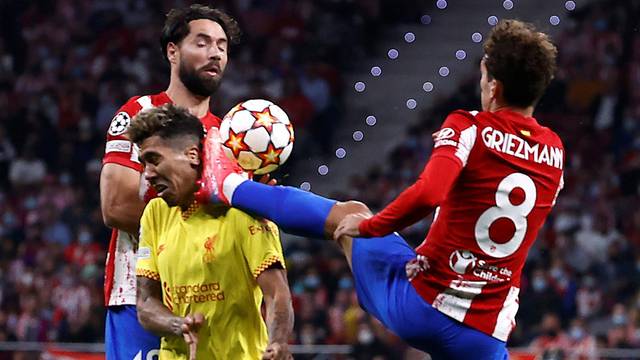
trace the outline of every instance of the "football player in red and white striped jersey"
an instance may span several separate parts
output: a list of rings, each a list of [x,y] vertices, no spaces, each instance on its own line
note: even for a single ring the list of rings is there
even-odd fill
[[[555,70],[557,50],[546,35],[535,30],[531,24],[506,19],[495,26],[484,45],[485,54],[480,64],[482,111],[453,111],[445,120],[439,131],[434,134],[434,150],[419,179],[374,217],[365,205],[355,202],[339,203],[295,188],[265,186],[245,179],[235,172],[233,164],[220,165],[224,160],[204,163],[205,189],[213,201],[220,201],[272,220],[285,231],[313,237],[333,236],[341,246],[352,268],[359,300],[363,307],[411,345],[428,352],[436,359],[507,359],[506,341],[515,324],[521,273],[528,252],[563,186],[564,150],[562,142],[554,131],[539,124],[533,116],[535,106],[552,79]],[[435,219],[423,244],[413,250],[396,232],[422,219],[435,211]],[[208,138],[204,147],[215,154],[217,147]]]
[[[106,262],[105,285],[105,303],[107,307],[105,342],[107,359],[151,358],[159,350],[159,338],[147,332],[139,325],[135,309],[136,299],[136,256],[138,240],[139,223],[145,204],[154,194],[153,190],[145,188],[145,182],[141,182],[142,167],[138,158],[138,148],[127,138],[127,128],[138,112],[168,103],[172,103],[188,109],[192,114],[200,118],[205,130],[219,126],[221,120],[210,112],[210,100],[220,84],[228,59],[229,46],[238,41],[239,29],[235,21],[222,11],[199,5],[193,5],[186,8],[172,10],[167,16],[161,38],[162,53],[170,65],[170,83],[166,90],[155,95],[136,96],[130,99],[118,110],[108,130],[100,182],[101,206],[104,223],[113,229]]]

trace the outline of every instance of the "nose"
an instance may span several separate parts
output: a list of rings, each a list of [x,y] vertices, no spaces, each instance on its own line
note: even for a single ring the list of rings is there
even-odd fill
[[[156,167],[155,166],[151,164],[147,164],[144,169],[144,176],[146,180],[150,182],[157,177]]]
[[[221,61],[222,52],[217,46],[211,46],[209,49],[208,58],[211,60]]]

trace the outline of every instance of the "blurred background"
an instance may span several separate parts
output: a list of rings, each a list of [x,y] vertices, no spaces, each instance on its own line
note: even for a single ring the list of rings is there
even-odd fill
[[[292,158],[278,174],[279,181],[340,199],[358,199],[379,210],[416,179],[432,149],[431,136],[452,109],[479,109],[478,67],[483,38],[499,18],[514,17],[529,21],[551,34],[559,49],[559,70],[534,116],[560,134],[567,150],[565,186],[530,255],[523,275],[517,326],[509,341],[513,359],[640,359],[640,78],[640,0],[577,1],[551,0],[229,0],[210,3],[235,15],[244,31],[242,44],[233,49],[222,87],[213,102],[212,112],[220,116],[241,100],[266,97],[283,107],[293,121],[297,137]],[[160,92],[168,85],[168,70],[157,44],[164,17],[170,8],[191,3],[177,0],[0,0],[0,359],[100,358],[104,333],[103,274],[109,231],[103,224],[99,204],[98,182],[107,128],[115,112],[130,96]],[[359,308],[347,263],[333,244],[282,235],[297,321],[291,343],[298,359],[426,359],[426,355],[412,351]],[[402,232],[414,246],[420,243],[429,229],[430,218]]]

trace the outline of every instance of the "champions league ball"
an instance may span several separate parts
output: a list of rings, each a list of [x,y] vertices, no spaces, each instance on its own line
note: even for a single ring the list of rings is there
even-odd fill
[[[476,264],[477,259],[470,251],[466,250],[457,250],[451,253],[449,261],[450,268],[457,273],[462,275],[474,269]]]
[[[222,142],[222,147],[228,157],[236,159],[241,168],[248,172],[259,175],[270,173],[285,163],[293,150],[294,135],[293,128],[287,115],[280,107],[267,100],[253,99],[240,103],[227,113],[223,119],[220,128],[220,134]]]

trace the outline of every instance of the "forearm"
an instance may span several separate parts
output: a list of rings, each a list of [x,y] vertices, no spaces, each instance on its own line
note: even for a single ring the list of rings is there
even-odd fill
[[[104,212],[103,218],[106,226],[124,231],[131,234],[137,238],[139,233],[139,221],[144,209],[145,204],[137,198],[131,200],[129,203],[124,203],[112,206],[108,211]]]
[[[183,334],[180,327],[183,323],[182,318],[173,314],[159,301],[155,299],[151,299],[146,301],[142,306],[138,305],[137,310],[140,323],[145,329],[159,336],[168,336],[173,335],[177,336]]]
[[[443,157],[435,157],[428,162],[418,180],[411,186],[404,191],[391,203],[379,213],[361,223],[359,229],[362,236],[381,236],[401,230],[427,216],[435,209],[446,196],[460,173],[461,167],[451,159]]]
[[[106,226],[119,229],[127,232],[137,237],[139,230],[139,224],[140,218],[145,207],[145,203],[139,198],[140,175],[136,170],[116,164],[106,163],[102,169],[100,181],[100,187],[101,209],[104,222]]]
[[[294,315],[290,295],[288,293],[276,294],[271,300],[267,302],[267,307],[266,320],[269,337],[269,343],[278,343],[285,344],[287,343],[294,326]]]
[[[173,314],[161,301],[161,295],[160,284],[158,281],[146,278],[147,277],[137,276],[137,300],[136,304],[139,323],[147,330],[159,336],[168,336],[172,335],[177,336],[182,334],[181,325],[184,323],[182,318]]]
[[[420,194],[415,184],[403,192],[380,212],[371,218],[364,221],[360,227],[360,231],[362,235],[367,237],[382,236],[401,230],[425,217],[435,209],[431,206],[423,204],[418,201]]]

